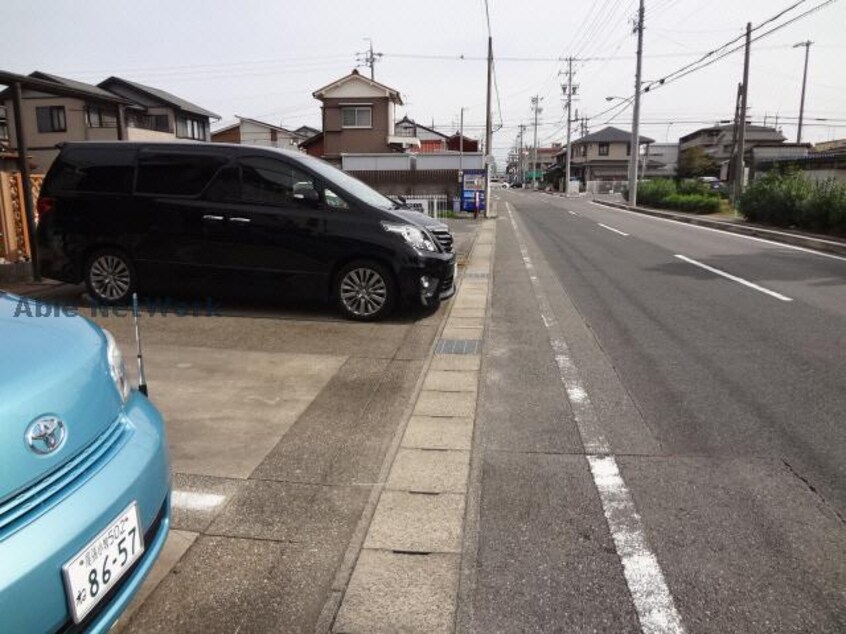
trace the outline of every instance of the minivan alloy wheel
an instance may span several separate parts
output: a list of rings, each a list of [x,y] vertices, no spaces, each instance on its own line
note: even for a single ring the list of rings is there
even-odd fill
[[[388,297],[388,288],[385,280],[380,273],[370,268],[361,267],[349,270],[340,282],[340,298],[345,308],[354,315],[360,317],[371,317],[383,309]]]
[[[124,298],[128,292],[132,281],[130,268],[124,259],[114,254],[102,254],[91,262],[88,275],[90,284],[92,289],[98,297],[106,300],[113,301]]]

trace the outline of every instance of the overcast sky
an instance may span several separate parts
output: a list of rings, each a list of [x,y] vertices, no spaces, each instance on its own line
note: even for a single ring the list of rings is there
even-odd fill
[[[469,136],[484,136],[487,31],[484,0],[387,1],[147,0],[142,3],[114,0],[4,0],[0,69],[26,74],[37,70],[95,83],[113,74],[168,90],[221,115],[223,124],[240,114],[289,127],[320,126],[319,104],[310,93],[352,70],[371,37],[376,51],[384,54],[376,66],[376,79],[400,91],[406,105],[397,112],[449,133],[457,128],[460,109],[465,106],[465,128]],[[578,111],[593,132],[603,127],[616,112],[599,115],[610,106],[605,96],[629,97],[633,91],[635,38],[630,31],[638,0],[489,0],[498,90],[494,105],[494,151],[500,161],[515,141],[520,123],[530,124],[525,142],[533,142],[531,95],[542,96],[538,133],[540,146],[564,139],[561,91],[563,57],[614,59],[577,62]],[[795,43],[812,39],[804,141],[846,137],[845,0],[838,1],[754,43],[750,79],[750,116],[757,122],[778,123],[790,140],[795,141],[805,49],[793,49]],[[747,20],[757,26],[798,0],[646,0],[643,79],[656,81],[743,33]],[[737,85],[742,75],[742,53],[738,53],[643,96],[643,133],[662,142],[733,115]],[[807,0],[780,19],[756,31],[757,35],[825,1]],[[609,123],[630,130],[632,112],[627,109]]]

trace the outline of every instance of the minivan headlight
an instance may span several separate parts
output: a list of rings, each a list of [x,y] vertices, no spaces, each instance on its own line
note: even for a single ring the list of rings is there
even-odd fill
[[[436,252],[437,249],[432,239],[426,232],[419,228],[408,225],[391,224],[385,223],[383,225],[387,231],[401,235],[409,245],[416,249],[421,251]]]
[[[107,356],[111,378],[114,382],[123,403],[127,402],[130,392],[130,385],[123,356],[119,346],[110,332],[104,329],[103,331],[107,341]]]

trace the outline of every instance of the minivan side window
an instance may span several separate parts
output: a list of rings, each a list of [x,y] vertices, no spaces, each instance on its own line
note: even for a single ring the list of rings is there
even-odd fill
[[[241,159],[242,197],[245,201],[266,204],[288,204],[292,203],[305,205],[309,202],[301,194],[308,189],[314,191],[314,177],[282,161],[260,157],[252,157]]]
[[[69,148],[61,154],[54,168],[51,189],[56,192],[75,192],[117,194],[131,192],[134,173],[134,162],[135,150],[130,148],[112,148],[105,150],[101,148]]]
[[[183,152],[151,152],[140,154],[138,162],[136,192],[146,194],[185,196],[195,196],[201,193],[225,162],[223,157]]]

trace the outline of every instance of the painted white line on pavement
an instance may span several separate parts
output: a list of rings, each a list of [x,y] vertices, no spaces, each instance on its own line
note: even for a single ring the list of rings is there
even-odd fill
[[[682,227],[684,226],[692,228],[722,234],[720,235],[759,242],[770,245],[802,252],[841,261],[846,261],[846,257],[836,255],[798,246],[763,238],[736,233],[725,230],[708,227],[632,211],[609,206],[600,202],[588,201],[591,204],[608,210],[632,215],[657,221],[669,223]]]
[[[211,511],[225,501],[226,496],[218,494],[173,490],[171,496],[171,504],[176,507],[186,509],[198,511]]]
[[[624,236],[628,237],[630,235],[629,234],[612,227],[609,226],[602,223],[597,223],[599,226],[618,234]]]
[[[642,521],[620,472],[592,403],[574,363],[562,331],[537,274],[524,239],[514,217],[512,205],[506,202],[509,218],[516,236],[523,261],[530,278],[543,322],[546,326],[560,376],[568,396],[593,479],[601,501],[607,524],[623,567],[624,576],[643,632],[647,634],[683,634],[685,630],[657,559],[650,549],[646,539]]]
[[[733,275],[682,255],[675,254],[675,257],[696,266],[723,277],[741,284],[771,296],[782,301],[788,302],[793,301],[791,298],[776,292],[765,288],[747,280]]]
[[[569,214],[573,215],[574,216],[579,217],[579,214],[571,210],[567,210]]]

